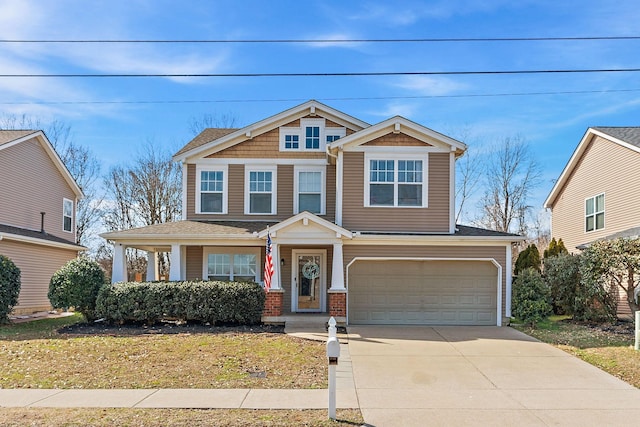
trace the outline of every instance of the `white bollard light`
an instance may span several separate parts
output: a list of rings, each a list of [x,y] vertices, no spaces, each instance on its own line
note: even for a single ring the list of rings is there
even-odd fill
[[[336,321],[332,316],[329,321],[328,336],[326,347],[326,351],[329,367],[328,401],[328,415],[330,419],[335,420],[336,418],[336,368],[340,354],[340,345],[336,335]]]
[[[635,351],[640,350],[640,310],[635,312],[635,344],[634,349],[637,350]]]

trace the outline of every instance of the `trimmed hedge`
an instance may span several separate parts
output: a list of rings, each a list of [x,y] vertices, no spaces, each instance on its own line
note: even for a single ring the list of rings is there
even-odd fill
[[[187,281],[183,282],[122,282],[102,287],[97,297],[96,308],[97,314],[109,322],[117,323],[138,322],[152,324],[160,320],[171,319],[185,321],[192,321],[215,324],[255,324],[260,323],[265,300],[265,293],[261,286],[255,283],[233,282]]]
[[[71,260],[59,269],[50,279],[48,295],[50,301],[53,307],[58,308],[68,308],[72,307],[78,312],[82,313],[88,322],[95,320],[96,300],[100,288],[105,285],[105,275],[98,263],[86,257],[80,257]]]
[[[0,255],[0,323],[8,322],[8,316],[11,312],[14,306],[17,304],[21,286],[21,272],[11,259],[4,255]]]

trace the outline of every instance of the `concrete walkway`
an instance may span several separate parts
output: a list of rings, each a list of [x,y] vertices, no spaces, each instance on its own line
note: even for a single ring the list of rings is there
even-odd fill
[[[377,426],[547,426],[637,426],[640,418],[640,390],[564,352],[507,327],[393,327],[349,326],[349,346],[360,408],[367,425]]]

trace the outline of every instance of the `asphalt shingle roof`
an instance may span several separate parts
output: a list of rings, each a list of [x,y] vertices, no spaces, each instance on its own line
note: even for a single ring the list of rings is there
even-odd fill
[[[206,144],[236,131],[240,129],[234,128],[206,128],[198,135],[192,140],[179,150],[179,151],[173,155],[177,156]]]
[[[0,233],[4,233],[27,237],[39,239],[53,242],[66,244],[79,246],[75,242],[58,237],[47,233],[8,225],[0,224]]]
[[[0,130],[0,145],[10,142],[23,137],[27,135],[32,134],[39,131],[33,130]]]
[[[636,146],[640,148],[640,127],[594,127],[593,129],[600,131],[620,140],[624,141],[628,143]]]
[[[117,234],[119,237],[147,235],[164,236],[176,236],[180,235],[201,236],[245,235],[252,236],[254,232],[259,232],[276,223],[277,222],[249,221],[198,221],[185,220],[153,225],[108,233],[102,234],[108,239],[110,234]]]

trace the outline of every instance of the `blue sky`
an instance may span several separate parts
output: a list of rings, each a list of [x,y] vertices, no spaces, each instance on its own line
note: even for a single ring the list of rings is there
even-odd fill
[[[46,121],[59,120],[72,126],[75,142],[89,146],[103,163],[103,171],[135,155],[137,149],[149,140],[175,151],[191,139],[189,121],[207,114],[229,114],[236,118],[238,125],[247,125],[312,98],[373,124],[397,114],[454,137],[465,136],[465,142],[478,151],[505,137],[520,135],[530,142],[533,152],[543,167],[543,181],[532,202],[539,207],[588,126],[640,126],[640,73],[591,73],[587,74],[313,77],[119,78],[0,78],[0,114],[26,114]],[[0,40],[149,39],[176,40],[309,39],[489,38],[528,37],[639,36],[640,11],[636,0],[598,1],[501,1],[448,0],[436,1],[329,1],[117,0],[103,1],[59,0],[0,0]],[[0,74],[94,73],[153,74],[319,72],[380,72],[640,68],[640,40],[619,41],[560,41],[472,43],[215,44],[40,44],[0,43]]]

